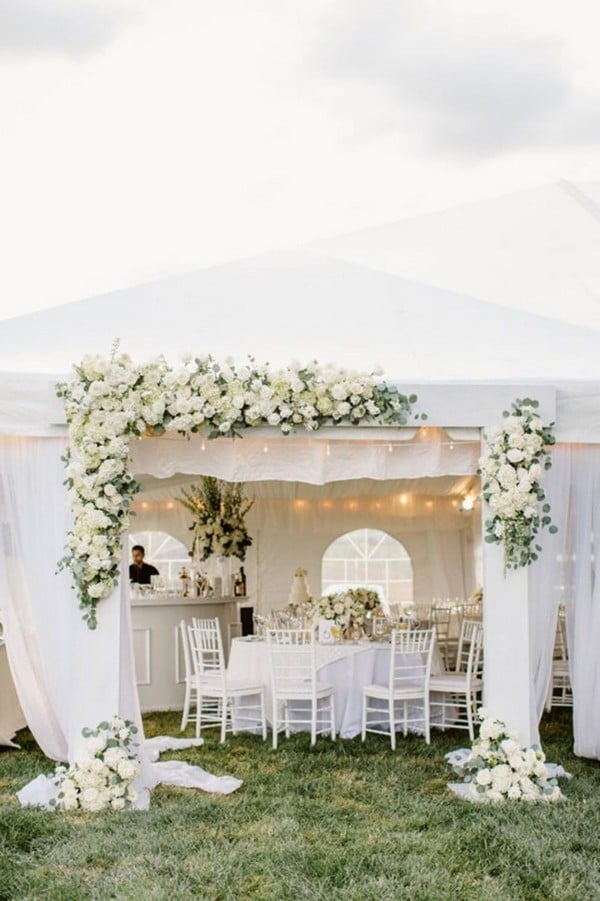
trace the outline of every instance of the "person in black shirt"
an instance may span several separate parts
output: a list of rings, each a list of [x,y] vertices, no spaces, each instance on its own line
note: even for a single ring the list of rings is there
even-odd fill
[[[145,550],[143,546],[139,545],[135,545],[132,549],[132,557],[133,561],[130,565],[129,570],[129,579],[131,583],[145,584],[150,585],[152,575],[159,575],[159,571],[153,566],[144,562]]]

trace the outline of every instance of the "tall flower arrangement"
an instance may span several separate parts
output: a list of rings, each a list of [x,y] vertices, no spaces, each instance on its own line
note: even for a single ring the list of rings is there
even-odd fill
[[[513,402],[511,411],[505,411],[503,424],[486,435],[486,454],[480,458],[480,473],[482,480],[482,492],[493,517],[485,522],[487,543],[503,543],[505,570],[517,569],[536,561],[542,548],[534,541],[541,528],[546,527],[553,533],[558,530],[551,522],[549,503],[545,503],[545,493],[541,485],[543,473],[551,467],[549,448],[556,442],[550,427],[545,427],[537,413],[538,401],[527,398]]]
[[[66,480],[70,506],[76,521],[68,535],[66,553],[59,565],[71,571],[84,617],[91,629],[97,625],[97,604],[109,595],[118,581],[121,555],[121,540],[129,525],[130,506],[140,487],[129,472],[131,438],[174,432],[186,435],[202,431],[211,437],[232,436],[250,427],[269,425],[287,435],[298,428],[312,432],[326,425],[359,425],[363,423],[403,426],[412,418],[426,418],[425,414],[414,415],[412,408],[417,396],[408,396],[381,380],[381,373],[363,373],[312,364],[273,369],[250,358],[245,365],[237,367],[231,362],[219,363],[207,355],[173,368],[162,357],[140,365],[114,347],[111,357],[89,356],[74,368],[74,378],[57,386],[57,394],[63,399],[72,447],[66,457]]]
[[[192,555],[206,561],[212,555],[228,557],[233,556],[243,561],[248,547],[253,543],[246,527],[245,518],[254,502],[245,497],[243,483],[231,483],[212,477],[202,477],[199,483],[182,490],[181,504],[193,515],[193,523],[190,528],[193,532]]]

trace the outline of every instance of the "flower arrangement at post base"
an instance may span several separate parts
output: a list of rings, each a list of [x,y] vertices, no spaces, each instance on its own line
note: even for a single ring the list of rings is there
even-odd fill
[[[82,732],[85,742],[74,763],[68,768],[62,764],[56,768],[54,780],[58,788],[58,795],[48,803],[55,809],[62,811],[80,809],[95,812],[106,809],[121,810],[131,808],[137,799],[137,793],[133,786],[140,773],[140,766],[134,743],[137,727],[131,722],[116,716],[109,722],[103,722],[95,729],[84,728]]]
[[[300,428],[313,432],[326,425],[405,425],[412,419],[427,419],[425,413],[413,413],[416,395],[407,396],[382,380],[380,373],[363,373],[314,364],[298,364],[276,370],[249,357],[247,364],[237,367],[230,360],[220,364],[208,356],[189,359],[178,367],[171,367],[163,357],[142,364],[133,362],[115,343],[110,357],[88,356],[74,367],[75,377],[56,386],[57,395],[63,399],[71,446],[65,458],[69,504],[76,521],[68,535],[66,554],[58,565],[71,571],[84,618],[90,628],[96,628],[98,603],[111,594],[119,579],[122,537],[129,527],[130,506],[141,487],[129,472],[131,439],[170,433],[185,435],[202,432],[212,438],[235,435],[254,426],[275,426],[284,436]]]
[[[255,502],[245,497],[243,484],[227,482],[214,477],[204,476],[199,483],[182,490],[182,496],[179,500],[192,515],[194,520],[190,529],[193,533],[192,558],[206,561],[210,556],[235,557],[242,561],[245,559],[246,551],[252,544],[253,539],[249,534],[245,524],[245,518]]]
[[[346,637],[349,637],[354,627],[363,631],[367,615],[377,614],[381,609],[381,603],[378,592],[370,589],[362,588],[352,588],[344,591],[326,595],[312,602],[316,616],[334,622],[339,625]]]
[[[539,406],[538,401],[527,398],[513,402],[512,412],[504,411],[504,423],[486,435],[487,452],[479,461],[483,495],[493,516],[485,522],[487,543],[503,543],[505,571],[529,565],[537,559],[542,547],[534,542],[540,528],[547,527],[552,534],[558,529],[551,524],[550,507],[545,501],[545,494],[540,484],[543,472],[552,466],[548,449],[556,442],[550,427],[544,427],[536,411]]]
[[[518,733],[508,732],[504,722],[489,717],[485,707],[477,711],[480,723],[479,735],[473,743],[471,753],[465,760],[453,765],[453,769],[469,787],[468,799],[474,801],[500,802],[506,800],[537,802],[557,802],[563,796],[555,778],[548,777],[543,750],[534,747],[523,749],[519,743]]]

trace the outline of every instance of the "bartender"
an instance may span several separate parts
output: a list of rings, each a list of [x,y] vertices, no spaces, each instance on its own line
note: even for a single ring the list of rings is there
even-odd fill
[[[132,549],[132,562],[129,568],[129,579],[131,583],[144,584],[149,585],[151,582],[151,576],[155,575],[159,575],[159,571],[153,566],[144,562],[145,550],[143,546],[139,545],[135,545]]]

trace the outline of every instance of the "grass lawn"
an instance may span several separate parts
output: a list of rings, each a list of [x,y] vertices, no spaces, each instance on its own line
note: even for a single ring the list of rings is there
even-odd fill
[[[364,747],[359,740],[331,742],[323,737],[312,751],[306,734],[282,741],[276,753],[254,736],[232,737],[222,749],[211,729],[204,747],[171,755],[196,763],[217,774],[231,773],[245,780],[243,788],[229,796],[213,796],[197,791],[158,787],[148,812],[56,814],[20,808],[13,793],[31,778],[52,768],[26,731],[19,735],[24,751],[0,751],[0,899],[267,899],[574,899],[600,898],[600,764],[572,756],[570,711],[558,711],[544,722],[542,739],[549,760],[562,763],[576,778],[562,784],[568,800],[560,805],[471,805],[452,797],[445,787],[450,774],[442,757],[447,750],[465,745],[465,732],[434,733],[430,748],[418,736],[401,739],[394,755],[385,739],[370,735]],[[146,734],[179,734],[176,714],[146,716]]]

